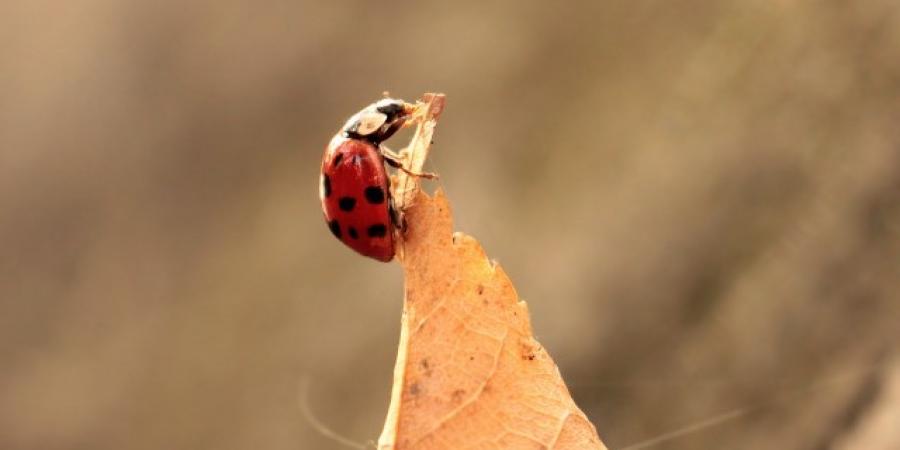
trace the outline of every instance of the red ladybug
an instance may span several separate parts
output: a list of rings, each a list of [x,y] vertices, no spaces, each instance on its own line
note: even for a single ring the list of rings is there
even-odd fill
[[[415,109],[414,105],[399,100],[386,98],[370,105],[352,116],[334,137],[326,148],[321,167],[320,196],[325,219],[332,233],[345,244],[360,254],[385,262],[390,261],[394,255],[394,236],[397,220],[389,190],[390,179],[384,164],[403,169],[399,157],[380,145],[408,122]]]

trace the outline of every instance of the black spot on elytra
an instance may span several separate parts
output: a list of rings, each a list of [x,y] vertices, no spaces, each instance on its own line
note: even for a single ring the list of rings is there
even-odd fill
[[[357,230],[353,227],[349,227],[348,229],[348,233],[351,238],[354,239],[358,239],[358,235]]]
[[[327,174],[323,174],[322,182],[324,195],[326,198],[330,196],[331,192],[331,186],[330,179]]]
[[[343,211],[348,212],[352,211],[356,203],[355,198],[351,197],[341,197],[338,202],[339,208]]]
[[[385,199],[385,195],[384,191],[381,187],[377,186],[370,186],[364,189],[364,194],[367,201],[372,204],[379,204],[383,203]]]
[[[340,226],[337,220],[336,219],[331,221],[330,221],[328,225],[331,231],[334,235],[336,238],[340,239],[341,237],[341,231]]]
[[[367,235],[372,238],[381,237],[385,237],[387,230],[386,225],[382,224],[376,224],[369,227],[367,231]]]
[[[338,153],[334,158],[332,164],[333,167],[337,167],[341,162],[343,160],[344,154],[345,153]]]

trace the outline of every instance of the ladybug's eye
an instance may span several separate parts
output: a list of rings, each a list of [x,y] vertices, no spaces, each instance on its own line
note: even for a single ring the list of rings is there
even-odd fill
[[[404,105],[401,101],[386,99],[386,101],[380,102],[376,104],[376,110],[386,115],[390,119],[388,120],[393,120],[404,112]]]

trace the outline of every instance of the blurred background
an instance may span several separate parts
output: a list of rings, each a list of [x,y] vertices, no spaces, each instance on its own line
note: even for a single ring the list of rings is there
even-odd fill
[[[341,449],[302,414],[300,380],[311,383],[305,404],[318,420],[355,442],[377,440],[387,408],[400,321],[402,282],[399,266],[361,258],[335,240],[324,225],[318,199],[318,170],[325,144],[347,117],[386,92],[410,100],[430,90],[449,95],[429,164],[453,203],[457,229],[475,236],[506,269],[530,307],[536,336],[555,359],[575,398],[611,449],[900,449],[900,44],[900,7],[895,0],[742,2],[688,1],[479,2],[456,4],[280,1],[12,1],[0,9],[0,449]],[[712,422],[694,433],[666,440],[667,433]]]

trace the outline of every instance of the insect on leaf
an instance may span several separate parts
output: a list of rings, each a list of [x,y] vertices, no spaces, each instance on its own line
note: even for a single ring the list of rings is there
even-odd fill
[[[405,294],[401,334],[390,408],[379,443],[379,449],[605,449],[593,426],[572,399],[555,364],[547,352],[533,337],[526,304],[520,300],[510,280],[500,266],[490,261],[475,238],[453,231],[450,205],[441,190],[431,197],[416,188],[414,195],[405,199],[408,227],[401,256],[405,277]],[[416,149],[416,139],[426,138],[426,151],[434,121],[424,134],[420,126],[409,149]]]

